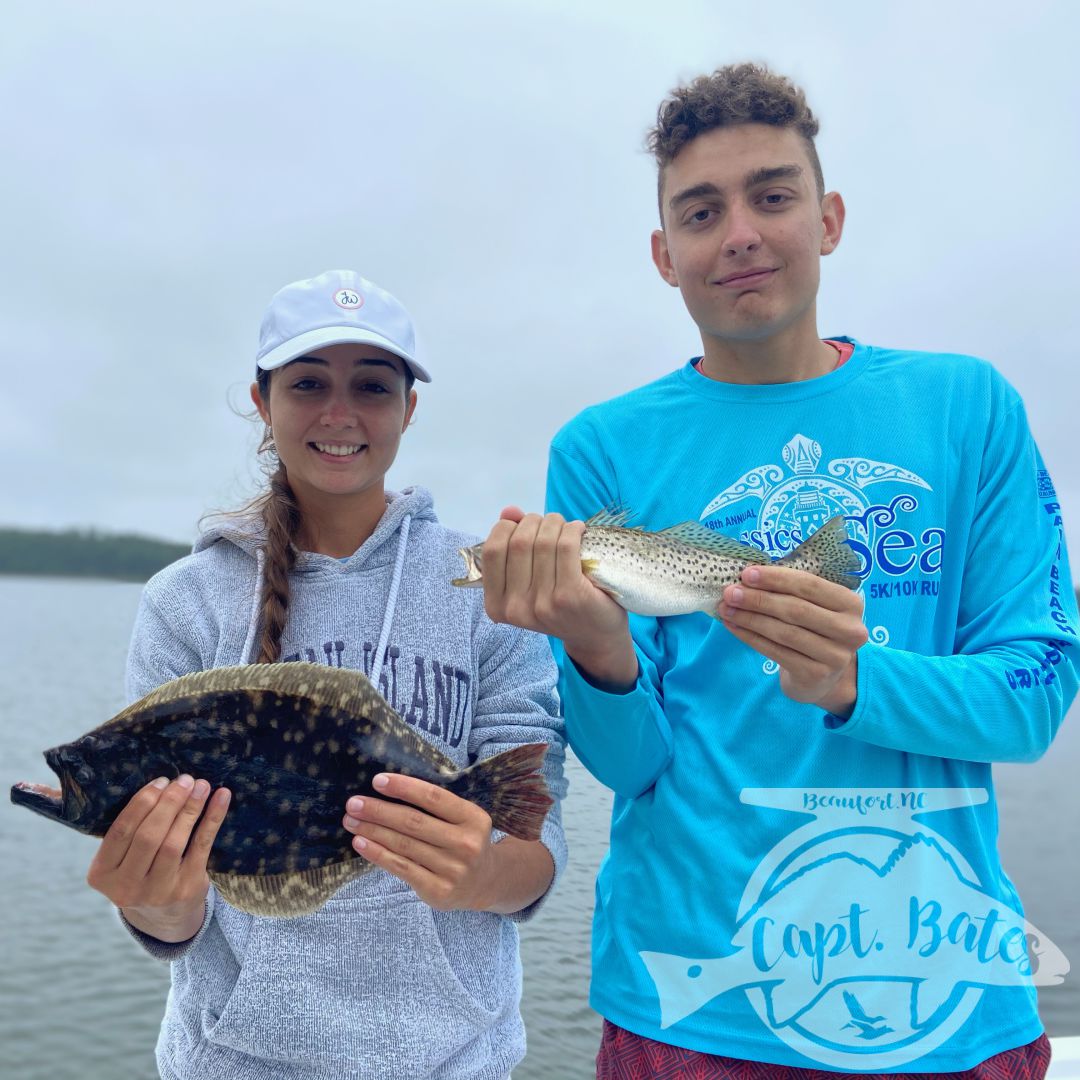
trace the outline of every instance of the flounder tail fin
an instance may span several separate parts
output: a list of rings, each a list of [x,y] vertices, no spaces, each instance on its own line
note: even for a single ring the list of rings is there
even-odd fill
[[[843,515],[837,515],[826,522],[809,538],[775,564],[808,571],[828,580],[854,590],[860,586],[860,579],[854,575],[861,565],[859,557],[847,542],[849,538]]]
[[[540,771],[548,746],[545,742],[517,747],[476,763],[466,769],[447,787],[454,793],[481,806],[491,816],[493,827],[522,840],[538,841],[544,819],[553,802]]]

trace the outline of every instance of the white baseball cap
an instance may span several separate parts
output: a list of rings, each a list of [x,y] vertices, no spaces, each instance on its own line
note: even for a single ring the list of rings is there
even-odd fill
[[[418,381],[431,382],[430,373],[415,359],[416,347],[414,328],[408,312],[391,294],[352,270],[334,270],[284,286],[274,295],[262,322],[256,362],[260,369],[272,370],[323,347],[345,343],[370,344],[391,352],[404,360]]]

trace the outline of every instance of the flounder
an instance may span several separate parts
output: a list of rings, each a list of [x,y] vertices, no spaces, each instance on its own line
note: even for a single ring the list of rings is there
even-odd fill
[[[218,668],[186,675],[162,685],[80,739],[44,752],[45,760],[60,780],[60,790],[22,782],[11,788],[11,801],[89,835],[102,837],[132,796],[155,777],[187,773],[232,790],[232,801],[208,859],[208,873],[221,895],[233,906],[256,915],[297,916],[317,910],[339,887],[374,867],[355,852],[341,821],[349,795],[375,794],[370,781],[383,770],[418,777],[476,803],[489,813],[494,827],[524,840],[536,840],[552,800],[539,772],[548,744],[523,745],[463,768],[415,733],[360,672],[301,662]]]

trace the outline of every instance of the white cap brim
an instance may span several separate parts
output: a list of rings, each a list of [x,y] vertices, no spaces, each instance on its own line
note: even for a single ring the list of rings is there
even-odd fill
[[[356,327],[335,326],[316,329],[290,339],[257,360],[257,365],[260,369],[269,371],[280,367],[319,348],[341,344],[369,344],[385,350],[401,358],[408,366],[417,380],[430,384],[431,378],[425,368],[398,346],[375,332]]]

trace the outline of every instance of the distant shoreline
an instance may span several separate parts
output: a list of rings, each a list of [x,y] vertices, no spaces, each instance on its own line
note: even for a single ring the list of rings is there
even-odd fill
[[[0,570],[0,582],[8,580],[17,580],[66,583],[73,584],[78,583],[128,585],[142,586],[146,584],[147,579],[127,577],[93,575],[86,573],[44,572],[21,572]]]
[[[165,566],[190,553],[190,545],[130,534],[112,534],[96,530],[75,529],[56,531],[0,527],[0,574],[21,576],[79,578],[143,583]]]

